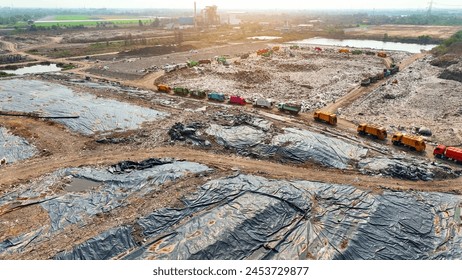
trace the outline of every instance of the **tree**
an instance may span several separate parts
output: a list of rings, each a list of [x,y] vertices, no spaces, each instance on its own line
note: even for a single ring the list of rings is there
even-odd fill
[[[143,25],[143,23],[141,19],[139,21],[139,26],[142,27]]]
[[[154,21],[153,21],[151,25],[154,27],[159,27],[160,26],[160,22],[159,18],[156,17]]]

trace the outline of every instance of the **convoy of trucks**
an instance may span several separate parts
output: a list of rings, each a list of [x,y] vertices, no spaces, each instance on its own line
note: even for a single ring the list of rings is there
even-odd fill
[[[273,107],[274,103],[273,101],[263,98],[255,98],[253,102],[253,106],[256,107],[266,108],[269,109]]]
[[[459,163],[462,163],[462,149],[454,147],[448,147],[444,145],[440,144],[434,149],[433,154],[435,157],[445,159],[453,160]]]
[[[215,92],[212,92],[207,95],[209,100],[217,101],[220,102],[224,102],[226,98],[226,96],[224,94]]]
[[[423,151],[426,149],[426,145],[424,139],[421,137],[410,135],[404,134],[399,132],[394,134],[393,133],[392,140],[393,145],[401,145],[406,146],[410,148],[419,152]]]
[[[174,87],[173,92],[178,95],[183,96],[189,96],[193,98],[201,99],[206,97],[210,100],[222,102],[228,100],[229,104],[247,105],[246,99],[237,95],[233,95],[228,98],[224,93],[212,92],[208,93],[204,90],[192,90],[182,87]],[[391,143],[394,145],[406,146],[412,149],[420,152],[426,150],[426,145],[424,139],[420,137],[397,132],[392,135]],[[440,144],[433,150],[433,155],[438,158],[453,160],[462,164],[462,148],[450,147]],[[380,140],[387,140],[387,132],[385,128],[365,123],[358,125],[357,130],[358,134],[363,135],[370,135]],[[361,86],[366,86],[399,72],[399,67],[393,63],[390,68],[386,69],[379,73],[361,81]],[[337,116],[333,113],[321,111],[316,111],[313,116],[316,121],[321,121],[333,125],[337,125]],[[293,103],[278,103],[277,110],[296,115],[301,111],[301,106]],[[274,105],[274,101],[260,97],[252,99],[252,106],[257,107],[271,109]],[[165,84],[157,84],[158,91],[168,93],[172,91],[171,87]],[[210,64],[211,60],[201,60],[199,61],[189,61],[187,66],[196,66],[200,64]],[[257,52],[260,55],[264,55],[273,51],[277,51],[278,47],[271,49],[262,49]],[[217,57],[216,60],[220,63],[226,63],[226,57]],[[387,57],[386,53],[380,52],[376,54],[380,57]],[[344,53],[349,53],[348,49],[340,49],[339,52]]]
[[[299,105],[294,104],[290,103],[279,103],[278,105],[278,109],[279,111],[288,112],[288,113],[296,115],[297,114],[301,111],[301,106]]]
[[[179,87],[174,87],[173,90],[175,94],[183,96],[187,96],[189,94],[189,90],[187,88]]]
[[[246,101],[245,98],[243,98],[239,96],[230,96],[229,103],[233,104],[242,105],[246,105]]]
[[[160,92],[168,93],[172,90],[171,89],[168,85],[162,84],[158,84],[157,86],[157,90]]]
[[[377,139],[384,140],[387,138],[387,133],[385,128],[376,126],[375,125],[365,124],[360,124],[357,128],[357,132],[361,135],[367,135],[365,134],[371,135],[377,138]]]
[[[315,111],[314,114],[314,119],[318,121],[322,121],[328,123],[332,125],[336,125],[337,123],[337,118],[336,114],[331,113],[327,112],[319,111]]]

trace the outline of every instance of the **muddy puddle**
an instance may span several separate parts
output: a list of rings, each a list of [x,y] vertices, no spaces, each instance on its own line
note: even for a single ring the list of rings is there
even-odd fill
[[[66,185],[64,189],[68,192],[83,192],[88,191],[101,185],[101,183],[86,179],[82,178],[72,178],[69,184]]]

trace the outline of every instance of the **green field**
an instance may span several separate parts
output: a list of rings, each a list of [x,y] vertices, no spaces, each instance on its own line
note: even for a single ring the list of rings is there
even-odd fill
[[[88,27],[93,27],[97,25],[99,23],[106,23],[106,25],[112,25],[110,24],[119,25],[138,25],[140,20],[136,19],[128,19],[126,20],[120,19],[118,20],[100,20],[84,21],[62,22],[36,22],[33,24],[37,27],[50,27],[54,26],[67,27],[78,26],[82,25]],[[14,27],[24,27],[28,24],[22,22],[18,22]],[[144,19],[142,21],[144,25],[149,25],[152,21]]]
[[[91,17],[87,15],[58,15],[54,17],[54,20],[58,20],[56,21],[63,20],[87,20],[91,19]]]

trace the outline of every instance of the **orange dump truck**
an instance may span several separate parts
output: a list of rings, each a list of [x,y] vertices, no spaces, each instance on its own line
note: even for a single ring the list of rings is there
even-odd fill
[[[426,145],[424,140],[420,137],[399,133],[395,133],[392,137],[392,141],[393,145],[403,145],[409,147],[413,150],[420,151],[418,152],[423,151],[426,149]]]
[[[387,56],[388,55],[384,52],[378,52],[377,55],[379,57],[386,58]]]
[[[316,111],[314,114],[314,119],[317,121],[323,121],[332,125],[336,125],[337,123],[337,118],[336,114],[331,113],[327,112],[320,111]]]
[[[349,49],[341,49],[340,48],[339,53],[350,53]]]
[[[360,124],[357,128],[357,132],[362,135],[368,134],[374,136],[379,139],[382,140],[383,140],[387,138],[387,133],[385,129],[385,128],[372,125],[368,124]]]
[[[158,86],[157,84],[157,89],[159,92],[163,92],[168,93],[171,91],[171,87],[170,87],[167,85],[163,84],[159,84]]]

